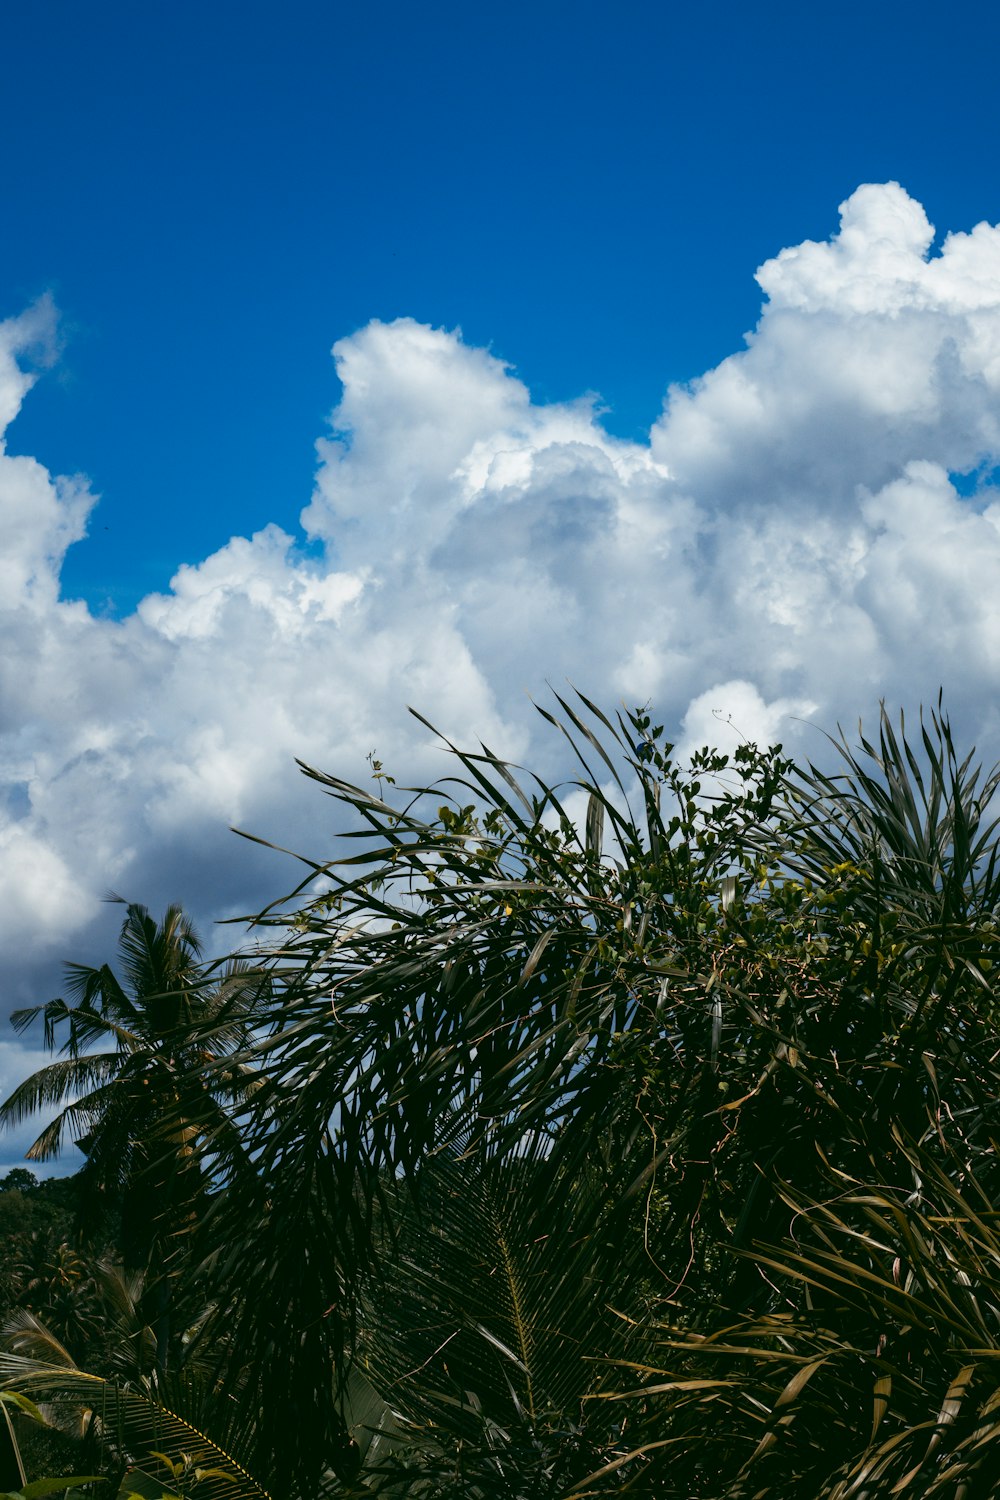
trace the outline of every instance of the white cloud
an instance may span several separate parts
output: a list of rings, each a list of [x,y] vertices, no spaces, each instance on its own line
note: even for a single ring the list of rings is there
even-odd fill
[[[67,931],[79,927],[90,914],[90,904],[86,890],[78,881],[68,862],[53,845],[36,831],[19,823],[7,822],[0,830],[0,951],[21,953],[44,952],[51,944],[61,941]]]
[[[59,571],[68,546],[85,536],[87,518],[96,500],[81,478],[52,478],[38,462],[28,457],[8,455],[4,435],[37,377],[25,368],[27,361],[47,363],[55,346],[55,314],[50,300],[44,299],[19,317],[0,323],[0,501],[2,505],[3,545],[0,554],[0,610],[18,606],[41,613],[52,607],[58,596]]]
[[[0,841],[6,850],[4,950],[19,998],[29,998],[37,955],[83,956],[114,929],[92,925],[108,886],[155,906],[179,897],[207,918],[261,902],[294,878],[290,869],[231,838],[230,821],[321,856],[329,851],[328,806],[293,770],[293,756],[362,779],[370,748],[401,778],[447,773],[447,762],[403,710],[410,701],[450,733],[556,769],[555,751],[525,699],[570,679],[603,703],[653,701],[685,745],[726,734],[721,717],[750,739],[801,742],[803,717],[828,726],[870,713],[882,693],[895,702],[933,699],[941,681],[969,729],[989,727],[1000,676],[1000,505],[991,491],[961,499],[947,477],[1000,463],[1000,230],[986,225],[947,237],[936,255],[924,210],[894,184],[861,188],[843,207],[839,234],[782,251],[757,273],[767,301],[747,345],[688,387],[671,389],[647,445],[609,437],[590,401],[540,406],[506,365],[451,333],[410,322],[374,323],[334,347],[344,394],[322,441],[316,490],[301,519],[324,561],[309,560],[273,525],[188,566],[126,621],[99,619],[58,597],[58,570],[67,545],[83,535],[93,498],[83,482],[55,480],[38,463],[1,454],[0,663]],[[12,420],[34,377],[23,373],[27,345],[52,336],[46,308],[0,326],[0,418]]]
[[[786,698],[767,703],[753,683],[740,679],[717,685],[694,698],[683,716],[680,735],[675,746],[676,755],[683,762],[688,761],[693,753],[708,743],[730,754],[742,744],[751,743],[763,748],[779,743],[796,734],[797,721],[807,720],[815,713],[817,705],[811,701]]]

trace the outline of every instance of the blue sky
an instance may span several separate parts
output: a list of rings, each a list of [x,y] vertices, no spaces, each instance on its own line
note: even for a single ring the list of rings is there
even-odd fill
[[[1000,757],[1000,186],[995,74],[999,13],[982,5],[793,5],[383,4],[31,0],[4,15],[0,108],[0,989],[11,1009],[57,994],[63,960],[103,961],[114,948],[118,913],[101,901],[109,889],[158,911],[180,900],[217,953],[240,931],[214,921],[256,910],[295,884],[299,870],[231,834],[232,824],[321,860],[335,852],[337,827],[294,759],[361,781],[372,749],[401,783],[445,773],[441,749],[405,712],[410,702],[458,741],[478,740],[555,778],[565,769],[530,702],[569,680],[607,707],[651,702],[680,748],[781,739],[795,754],[822,754],[822,729],[946,695],[962,738],[977,737],[987,761]],[[0,1094],[41,1061],[37,1039],[0,1037]],[[24,1150],[26,1135],[0,1143],[0,1168]]]
[[[10,445],[61,472],[85,471],[103,498],[87,543],[67,555],[63,588],[121,613],[168,580],[175,567],[273,519],[292,527],[312,488],[314,441],[337,395],[329,345],[369,321],[403,316],[454,329],[511,362],[541,401],[599,391],[611,432],[638,437],[657,416],[669,381],[693,378],[735,348],[760,311],[752,269],[783,246],[831,232],[833,208],[862,181],[900,180],[939,225],[968,225],[997,213],[996,12],[982,5],[849,4],[837,6],[642,3],[368,4],[192,0],[39,0],[7,8],[0,117],[7,146],[0,220],[0,316],[51,290],[62,314],[62,357],[11,430]]]

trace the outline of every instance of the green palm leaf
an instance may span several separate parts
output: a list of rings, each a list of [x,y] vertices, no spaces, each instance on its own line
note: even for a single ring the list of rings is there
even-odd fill
[[[4,1389],[33,1396],[53,1409],[83,1410],[99,1436],[123,1461],[142,1465],[156,1449],[188,1457],[204,1474],[197,1491],[208,1500],[270,1500],[267,1493],[236,1460],[196,1426],[146,1393],[76,1370],[11,1353],[0,1353],[0,1382]]]

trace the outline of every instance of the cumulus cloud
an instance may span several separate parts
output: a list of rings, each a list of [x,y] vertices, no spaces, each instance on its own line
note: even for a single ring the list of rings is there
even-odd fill
[[[0,323],[0,499],[3,527],[3,546],[0,552],[0,604],[7,607],[18,605],[39,614],[51,607],[58,598],[60,568],[68,546],[85,536],[86,521],[95,500],[85,481],[75,478],[52,478],[34,458],[11,456],[6,451],[5,434],[37,376],[29,366],[51,362],[56,342],[56,318],[51,300],[44,299],[19,317]]]
[[[293,756],[357,779],[371,748],[401,777],[443,774],[447,764],[403,709],[411,701],[450,734],[558,769],[527,698],[569,678],[604,703],[652,701],[686,747],[731,734],[817,746],[804,725],[869,714],[883,693],[894,701],[930,700],[943,681],[957,715],[988,738],[1000,674],[1000,503],[988,480],[1000,457],[1000,230],[985,224],[946,237],[936,253],[925,212],[896,184],[861,187],[844,205],[832,240],[784,249],[756,273],[765,299],[758,326],[738,351],[690,385],[672,388],[645,444],[609,436],[591,400],[540,405],[508,366],[455,334],[405,320],[371,324],[333,347],[343,393],[319,448],[316,490],[301,516],[310,551],[273,525],[187,566],[125,621],[104,620],[59,597],[59,567],[67,546],[82,539],[94,497],[83,481],[54,478],[37,462],[0,453],[0,503],[6,544],[0,563],[0,753],[3,947],[16,998],[29,998],[42,960],[95,947],[100,896],[109,886],[155,906],[178,896],[207,919],[264,901],[292,874],[232,839],[229,822],[320,855],[331,850],[317,793],[294,774]],[[0,326],[0,420],[12,421],[30,386],[28,346],[52,338],[49,308]]]

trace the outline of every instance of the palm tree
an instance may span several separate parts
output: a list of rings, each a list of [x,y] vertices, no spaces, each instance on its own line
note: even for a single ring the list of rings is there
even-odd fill
[[[224,1146],[231,1163],[237,1155],[228,1106],[244,1093],[252,1080],[232,1056],[248,1040],[267,981],[243,960],[233,959],[220,969],[201,964],[201,942],[180,907],[172,904],[159,924],[142,905],[129,904],[120,932],[118,969],[67,964],[67,996],[13,1014],[12,1023],[21,1032],[42,1019],[46,1045],[54,1050],[59,1032],[66,1032],[60,1057],[23,1082],[0,1107],[0,1125],[15,1125],[40,1110],[62,1106],[25,1154],[29,1160],[48,1161],[72,1138],[87,1157],[80,1174],[80,1209],[92,1219],[99,1204],[110,1205],[121,1213],[121,1251],[128,1270],[156,1266],[161,1299],[177,1264],[184,1231],[193,1227],[212,1187],[212,1156]]]
[[[56,1463],[101,1470],[116,1483],[124,1465],[130,1466],[121,1494],[144,1493],[141,1471],[169,1465],[173,1481],[188,1478],[204,1500],[226,1495],[231,1500],[269,1500],[264,1490],[252,1480],[230,1449],[232,1437],[239,1441],[233,1401],[217,1387],[211,1360],[190,1359],[180,1368],[166,1373],[157,1367],[155,1334],[144,1319],[143,1277],[106,1258],[82,1263],[88,1273],[99,1338],[64,1338],[51,1324],[25,1308],[17,1309],[0,1328],[0,1385],[15,1398],[35,1393],[48,1426],[48,1446],[56,1446]],[[163,1481],[150,1491],[157,1495],[175,1492],[175,1483]],[[188,1493],[187,1485],[179,1485],[176,1494]]]
[[[698,776],[724,773],[723,758],[700,756],[690,775],[672,767],[642,715],[613,727],[594,707],[566,705],[588,810],[579,829],[567,813],[563,791],[523,777],[489,753],[456,753],[458,777],[390,804],[371,792],[311,771],[373,843],[342,863],[306,863],[306,886],[321,876],[323,893],[303,906],[301,889],[264,919],[279,927],[271,1035],[251,1052],[261,1085],[241,1114],[242,1142],[260,1171],[255,1201],[243,1189],[224,1195],[215,1218],[218,1322],[247,1381],[256,1382],[257,1469],[279,1493],[313,1491],[325,1466],[349,1475],[356,1375],[361,1372],[384,1400],[398,1462],[403,1437],[424,1431],[424,1474],[433,1448],[443,1494],[469,1473],[476,1432],[486,1492],[515,1496],[521,1451],[549,1477],[523,1480],[531,1494],[545,1495],[610,1463],[609,1490],[632,1475],[620,1415],[599,1420],[591,1396],[604,1388],[610,1356],[640,1358],[651,1283],[682,1276],[689,1247],[684,1232],[659,1260],[653,1248],[663,1214],[650,1215],[660,1153],[719,1097],[711,1066],[712,1002],[704,997],[703,956],[722,917],[719,893],[751,827],[766,819],[779,774],[774,756],[743,756],[708,810],[699,803]],[[675,1098],[679,1123],[656,1142],[643,1083],[650,1045],[664,1039],[689,1060]],[[281,1456],[293,1421],[302,1440],[281,1473]],[[681,1142],[678,1152],[698,1159],[702,1142]],[[590,726],[615,737],[609,753]],[[512,1487],[499,1489],[493,1460]]]
[[[206,1225],[204,1282],[212,1297],[202,1334],[241,1410],[239,1455],[277,1497],[370,1494],[569,1500],[621,1490],[686,1500],[802,1493],[833,1500],[895,1487],[957,1500],[963,1475],[995,1485],[992,1449],[1000,1447],[990,1373],[1000,1353],[1000,1254],[993,1207],[1000,1190],[995,984],[1000,945],[1000,860],[993,802],[999,781],[956,754],[945,716],[932,713],[915,747],[882,716],[878,739],[840,747],[841,772],[795,768],[776,751],[701,752],[683,769],[645,712],[610,720],[586,700],[561,701],[560,731],[581,766],[566,794],[482,751],[454,751],[457,774],[446,783],[383,796],[310,770],[348,818],[357,853],[330,863],[306,859],[303,885],[264,914],[276,941],[243,1031],[205,1061],[215,1017],[161,1035],[168,1107],[150,1123],[183,1177],[209,1140],[218,1192]]]
[[[833,1181],[883,1200],[916,1193],[917,1146],[946,1172],[973,1159],[990,1182],[998,1087],[991,966],[999,956],[1000,865],[991,802],[998,784],[956,754],[946,718],[933,714],[915,751],[883,714],[879,741],[841,749],[843,775],[794,767],[777,752],[702,753],[682,769],[645,712],[610,721],[593,704],[561,700],[562,720],[546,714],[577,755],[586,816],[570,818],[566,791],[525,776],[490,753],[456,750],[457,776],[391,800],[313,770],[308,772],[351,817],[358,853],[330,864],[305,860],[304,884],[265,918],[281,926],[269,1038],[253,1050],[261,1087],[242,1114],[243,1142],[260,1171],[257,1201],[232,1192],[215,1223],[230,1280],[217,1305],[239,1364],[258,1385],[260,1472],[273,1473],[289,1423],[308,1405],[311,1440],[281,1482],[306,1494],[344,1436],[327,1396],[340,1392],[346,1427],[359,1371],[383,1402],[389,1457],[403,1464],[406,1435],[425,1425],[420,1472],[441,1474],[440,1493],[503,1493],[490,1464],[512,1478],[510,1493],[547,1494],[540,1476],[517,1480],[528,1453],[558,1493],[741,1494],[741,1468],[807,1382],[774,1385],[777,1327],[803,1340],[824,1312],[791,1249],[813,1203],[818,1224]],[[725,1389],[751,1418],[730,1488],[701,1436]],[[748,1330],[726,1370],[699,1348],[737,1325]],[[651,1337],[677,1350],[672,1369],[649,1351]],[[573,1288],[584,1285],[592,1318],[584,1329]],[[621,1413],[596,1440],[595,1410]]]

